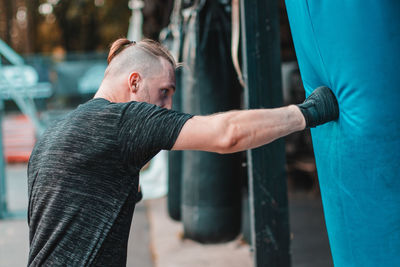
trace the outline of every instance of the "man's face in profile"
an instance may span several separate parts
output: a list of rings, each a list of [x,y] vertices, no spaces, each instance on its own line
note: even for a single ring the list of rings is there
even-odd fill
[[[142,88],[138,90],[143,92],[138,92],[139,101],[146,102],[159,106],[164,108],[171,109],[172,105],[172,98],[175,91],[175,71],[172,65],[165,60],[166,59],[161,59],[162,63],[162,67],[161,72],[153,75],[153,76],[145,78],[143,80]]]

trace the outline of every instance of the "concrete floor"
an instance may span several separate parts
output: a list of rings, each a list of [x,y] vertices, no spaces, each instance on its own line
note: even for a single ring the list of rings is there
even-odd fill
[[[164,198],[147,201],[146,205],[149,211],[151,228],[150,233],[155,263],[155,267],[184,267],[188,266],[195,267],[233,267],[254,266],[253,256],[249,245],[242,242],[240,238],[228,243],[213,245],[204,245],[186,239],[182,239],[183,233],[183,228],[181,223],[172,220],[167,216],[166,201]],[[292,267],[333,267],[328,238],[326,231],[321,201],[319,197],[305,193],[289,194],[289,213],[290,219]]]
[[[128,250],[127,267],[154,267],[153,261],[153,257],[151,252],[150,235],[150,226],[147,209],[145,203],[146,202],[139,202],[135,209],[129,240],[128,246]]]
[[[321,199],[317,196],[304,193],[289,194],[289,218],[292,238],[291,242],[292,260],[292,267],[333,267],[333,264],[325,224],[322,207]]]
[[[166,198],[159,198],[161,199],[148,200],[146,206],[148,207],[151,225],[151,236],[153,252],[156,267],[236,267],[253,266],[253,261],[249,246],[238,239],[231,242],[220,244],[213,244],[203,245],[188,239],[183,239],[183,227],[181,223],[171,220],[167,214],[167,209]]]
[[[29,251],[29,236],[28,238],[29,231],[26,216],[26,211],[28,203],[27,189],[26,168],[26,164],[20,164],[16,165],[11,165],[6,167],[6,177],[7,199],[9,211],[22,213],[20,217],[14,219],[0,220],[0,267],[27,266],[27,259]]]

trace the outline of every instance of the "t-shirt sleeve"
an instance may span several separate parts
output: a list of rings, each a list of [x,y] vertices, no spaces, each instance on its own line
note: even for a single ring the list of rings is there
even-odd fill
[[[121,116],[119,134],[119,140],[122,147],[122,152],[124,157],[131,162],[142,163],[148,160],[161,150],[170,150],[173,146],[185,122],[193,116],[193,115],[183,113],[158,107],[158,106],[143,102],[129,102],[124,108]]]

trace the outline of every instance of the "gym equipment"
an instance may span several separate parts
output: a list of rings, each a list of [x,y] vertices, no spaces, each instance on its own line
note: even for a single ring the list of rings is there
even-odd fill
[[[219,3],[219,1],[199,1],[195,5],[184,11],[187,30],[184,38],[183,59],[185,63],[182,81],[182,106],[184,112],[199,115],[206,115],[240,108],[240,86],[235,74],[230,55],[230,17],[225,4]],[[182,207],[181,211],[185,237],[205,243],[228,241],[236,237],[240,230],[241,208],[240,174],[241,170],[240,153],[224,155],[197,151],[183,151]]]
[[[328,123],[311,130],[328,234],[335,266],[400,266],[400,113],[398,109],[400,101],[400,1],[382,1],[340,0],[312,1],[286,0],[286,5],[303,82],[307,95],[316,87],[324,85],[332,89],[338,99],[340,114],[338,121]]]
[[[182,173],[182,151],[168,151],[168,189],[167,208],[169,216],[174,220],[179,221],[181,220],[181,195]],[[174,7],[170,19],[170,23],[167,28],[166,28],[161,31],[159,39],[162,44],[167,47],[177,62],[181,62],[183,33],[182,20],[182,0],[174,0]],[[182,79],[182,68],[179,68],[175,71],[176,75],[176,90],[174,96],[172,110],[182,111],[182,87],[181,83]]]

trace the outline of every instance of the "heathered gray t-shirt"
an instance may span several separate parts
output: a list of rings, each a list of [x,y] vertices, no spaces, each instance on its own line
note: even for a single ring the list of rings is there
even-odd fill
[[[29,266],[125,266],[128,237],[138,190],[139,170],[162,149],[170,150],[175,142],[183,125],[192,116],[161,108],[144,102],[112,103],[99,97],[83,104],[47,130],[37,143],[32,153],[28,167],[28,184],[29,196],[28,219],[30,231],[30,241]]]

